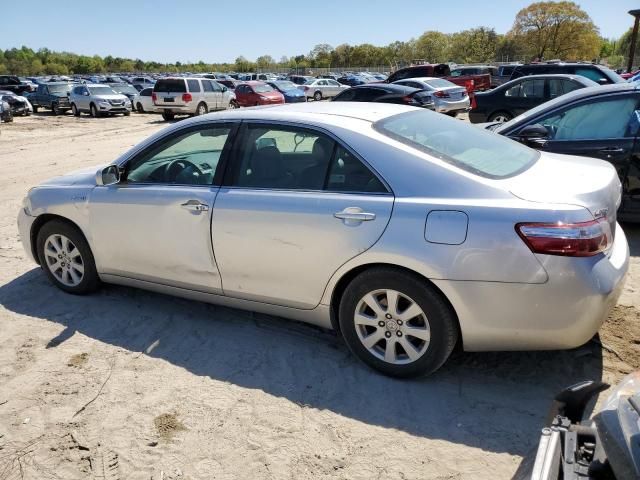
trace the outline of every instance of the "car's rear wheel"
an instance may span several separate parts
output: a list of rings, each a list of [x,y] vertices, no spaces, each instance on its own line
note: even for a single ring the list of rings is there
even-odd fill
[[[315,101],[321,101],[323,97],[321,92],[320,91],[316,91],[318,92],[315,92],[313,97]]]
[[[90,114],[93,118],[97,118],[99,115],[99,113],[95,104],[91,103],[90,106]]]
[[[172,113],[164,112],[162,114],[162,118],[166,121],[172,121],[175,117],[176,116]]]
[[[503,123],[509,121],[513,118],[513,116],[507,112],[503,111],[499,111],[501,112],[496,112],[491,115],[488,119],[489,122],[496,122]]]
[[[137,111],[140,113],[144,113],[144,109],[142,104],[139,101],[136,106]]]
[[[99,287],[100,282],[91,250],[86,240],[80,231],[72,225],[63,221],[53,220],[43,225],[38,233],[36,246],[40,263],[50,281],[59,288],[69,293],[76,294],[87,294]]]
[[[72,112],[75,117],[79,117],[80,116],[80,112],[74,102],[71,106]]]
[[[452,309],[437,291],[422,279],[408,272],[392,268],[381,267],[368,270],[356,277],[346,288],[340,302],[339,311],[339,322],[342,333],[351,351],[366,364],[386,375],[397,377],[411,377],[429,374],[440,368],[450,355],[457,341],[458,334],[457,321]]]
[[[205,115],[208,111],[207,105],[203,102],[202,102],[200,103],[199,103],[196,109],[196,116],[198,116]]]

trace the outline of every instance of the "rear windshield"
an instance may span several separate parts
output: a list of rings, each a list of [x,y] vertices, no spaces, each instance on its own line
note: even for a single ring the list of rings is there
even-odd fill
[[[160,79],[155,85],[154,90],[158,92],[181,93],[186,93],[186,88],[185,81],[182,79]]]
[[[525,170],[535,163],[539,156],[538,152],[507,138],[474,126],[431,112],[423,110],[396,115],[376,122],[373,126],[380,133],[422,151],[474,174],[489,178],[499,179],[513,176]]]
[[[430,79],[432,80],[425,81],[425,83],[434,88],[439,88],[456,87],[457,85],[447,80],[441,79]]]

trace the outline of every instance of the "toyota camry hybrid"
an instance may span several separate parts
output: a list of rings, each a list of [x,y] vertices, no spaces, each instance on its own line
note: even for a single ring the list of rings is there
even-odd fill
[[[25,249],[55,285],[67,293],[87,294],[106,281],[299,320],[340,331],[354,355],[384,374],[403,377],[432,373],[445,362],[456,345],[467,351],[559,349],[575,347],[587,342],[598,330],[621,291],[630,258],[626,238],[615,217],[621,198],[621,185],[613,165],[599,160],[538,151],[501,136],[429,111],[400,105],[332,102],[225,111],[193,118],[170,126],[136,146],[109,165],[59,176],[30,190],[19,214],[18,226]]]

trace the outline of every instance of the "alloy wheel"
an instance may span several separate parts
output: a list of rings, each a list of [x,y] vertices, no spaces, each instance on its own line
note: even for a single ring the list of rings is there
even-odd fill
[[[399,365],[414,362],[424,355],[430,344],[431,333],[428,320],[423,310],[413,299],[395,290],[385,289],[370,292],[363,296],[357,304],[354,317],[354,322],[358,337],[365,348],[374,356],[388,363]]]
[[[52,234],[45,240],[44,249],[44,253],[47,267],[57,280],[64,285],[70,287],[74,287],[80,284],[84,276],[84,264],[82,256],[75,244],[66,236],[59,234]]]

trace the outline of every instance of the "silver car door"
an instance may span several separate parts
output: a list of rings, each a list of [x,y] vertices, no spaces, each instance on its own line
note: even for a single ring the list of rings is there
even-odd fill
[[[226,108],[224,104],[223,98],[222,87],[215,81],[210,81],[213,91],[213,95],[215,99],[215,108],[216,110],[220,110]]]
[[[239,147],[216,200],[212,222],[213,245],[222,277],[224,295],[304,309],[317,307],[330,276],[345,262],[370,248],[380,238],[390,218],[394,197],[381,180],[352,152],[324,133],[301,127],[268,123],[254,122],[244,126],[237,142]]]
[[[89,199],[89,207],[93,249],[99,272],[200,291],[221,293],[220,275],[213,255],[210,228],[212,210],[219,188],[214,180],[217,168],[226,154],[235,125],[227,123],[209,123],[178,130],[159,140],[126,162],[122,180],[116,185],[95,187]]]

